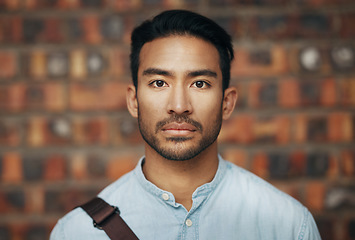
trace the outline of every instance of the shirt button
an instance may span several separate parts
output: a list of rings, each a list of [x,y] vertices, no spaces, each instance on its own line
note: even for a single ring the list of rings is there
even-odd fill
[[[192,221],[189,219],[187,219],[185,223],[188,227],[191,227],[192,225]]]
[[[169,194],[165,193],[164,194],[163,192],[162,197],[165,201],[169,200],[170,196],[169,198]]]

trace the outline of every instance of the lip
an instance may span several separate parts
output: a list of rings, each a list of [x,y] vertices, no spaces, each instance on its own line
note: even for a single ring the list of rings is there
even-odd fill
[[[197,130],[196,127],[190,124],[186,123],[169,123],[165,125],[164,125],[162,129],[163,132],[170,135],[180,136],[184,136],[192,133],[196,131]]]

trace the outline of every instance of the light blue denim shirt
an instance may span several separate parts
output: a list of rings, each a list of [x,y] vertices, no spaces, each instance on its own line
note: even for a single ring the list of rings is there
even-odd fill
[[[112,205],[118,206],[121,212],[121,216],[141,240],[171,239],[208,240],[234,239],[247,240],[256,240],[263,239],[268,240],[309,239],[314,240],[321,239],[313,218],[309,211],[297,201],[251,173],[228,162],[219,157],[219,166],[216,174],[212,182],[203,185],[196,189],[192,196],[193,202],[192,208],[188,211],[180,204],[175,202],[174,196],[169,192],[160,189],[146,179],[143,174],[141,165],[144,158],[140,160],[136,168],[110,185],[98,195]],[[94,228],[90,217],[80,208],[76,208],[61,219],[58,222],[51,234],[50,240],[63,240],[67,239],[80,240],[109,239],[104,231]]]

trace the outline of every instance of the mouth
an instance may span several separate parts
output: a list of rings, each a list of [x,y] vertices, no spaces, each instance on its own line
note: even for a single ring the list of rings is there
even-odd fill
[[[172,136],[186,136],[191,134],[197,131],[197,128],[194,126],[190,124],[186,123],[177,123],[173,122],[175,123],[169,123],[163,126],[161,130],[166,134]]]

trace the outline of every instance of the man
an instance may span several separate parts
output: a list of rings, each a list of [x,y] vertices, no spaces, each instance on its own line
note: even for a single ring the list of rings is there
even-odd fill
[[[316,225],[309,211],[295,200],[254,175],[222,159],[218,154],[216,139],[219,133],[223,119],[228,119],[234,109],[237,97],[236,88],[229,87],[230,71],[230,64],[234,56],[230,37],[224,30],[211,20],[191,12],[178,10],[164,12],[136,28],[132,34],[131,65],[133,84],[127,88],[127,107],[132,116],[138,119],[139,128],[145,143],[145,156],[141,158],[136,168],[103,190],[99,196],[111,205],[118,206],[122,217],[139,239],[278,239],[320,239]],[[80,208],[76,208],[58,222],[51,235],[51,239],[109,239],[104,231],[94,228],[90,217]]]

